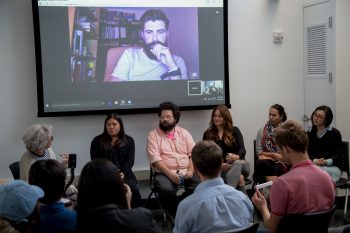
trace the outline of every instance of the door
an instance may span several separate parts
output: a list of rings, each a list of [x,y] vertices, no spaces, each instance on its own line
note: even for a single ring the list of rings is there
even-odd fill
[[[316,107],[322,105],[328,105],[333,111],[334,116],[335,114],[335,93],[335,76],[334,72],[335,68],[334,59],[335,55],[334,51],[335,45],[334,47],[335,38],[333,17],[334,13],[334,4],[332,0],[327,2],[318,3],[304,7],[304,88],[304,126],[306,130],[312,125],[310,119],[311,114]],[[335,123],[333,120],[333,126]]]

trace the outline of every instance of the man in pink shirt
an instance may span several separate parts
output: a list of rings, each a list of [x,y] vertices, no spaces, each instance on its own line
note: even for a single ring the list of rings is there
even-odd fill
[[[179,121],[181,113],[178,106],[171,102],[164,102],[160,104],[158,112],[159,120],[159,126],[151,131],[148,136],[147,147],[147,156],[154,172],[154,185],[159,191],[160,198],[164,205],[168,205],[169,212],[175,216],[177,205],[180,201],[193,192],[194,189],[198,183],[198,178],[193,176],[193,166],[191,158],[191,151],[195,144],[191,134],[185,129],[176,125]],[[179,190],[179,186],[182,175],[184,179],[184,193]],[[168,204],[174,204],[171,206]]]
[[[330,209],[333,207],[335,196],[335,184],[329,175],[312,163],[307,153],[308,138],[304,130],[299,123],[292,121],[287,121],[279,127],[274,130],[274,138],[283,160],[292,165],[291,171],[277,178],[271,188],[270,196],[271,214],[268,209],[266,200],[262,194],[257,191],[253,196],[252,200],[254,204],[261,212],[265,225],[270,233],[275,233],[283,216],[290,214],[302,214],[322,211]]]

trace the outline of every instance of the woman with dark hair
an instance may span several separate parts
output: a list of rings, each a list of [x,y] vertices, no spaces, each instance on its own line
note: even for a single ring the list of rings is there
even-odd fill
[[[77,203],[77,231],[83,233],[97,233],[101,232],[106,233],[123,232],[138,233],[149,233],[158,232],[155,226],[155,222],[153,218],[150,210],[141,207],[133,209],[129,208],[132,194],[128,185],[123,182],[117,167],[112,163],[105,159],[94,159],[86,164],[82,170],[79,181],[79,191]]]
[[[141,205],[141,196],[137,185],[137,181],[135,176],[132,170],[134,164],[135,156],[135,146],[133,138],[125,134],[123,122],[121,118],[116,114],[109,114],[106,118],[104,124],[104,129],[103,133],[95,137],[91,143],[90,153],[91,159],[100,158],[104,158],[110,161],[117,166],[118,169],[122,176],[125,183],[128,184],[132,192],[132,200],[131,205],[133,208]]]
[[[310,157],[314,164],[318,166],[329,174],[335,182],[339,180],[341,176],[341,171],[343,167],[342,151],[341,147],[342,141],[342,137],[340,132],[335,128],[330,126],[333,119],[333,115],[332,110],[327,106],[323,105],[316,108],[312,114],[311,118],[312,120],[312,126],[311,130],[307,132],[309,139],[308,153]]]
[[[243,137],[238,127],[234,126],[230,112],[228,108],[224,105],[219,105],[213,109],[210,122],[209,127],[204,133],[203,140],[210,140],[215,142],[222,148],[223,152],[223,163],[221,169],[221,175],[224,180],[227,184],[232,186],[245,193],[245,185],[244,178],[248,176],[250,171],[249,164],[245,159],[246,151],[244,145]]]
[[[262,183],[268,181],[273,181],[279,176],[287,172],[289,168],[286,163],[282,161],[282,157],[280,153],[278,153],[278,149],[273,139],[273,130],[287,120],[287,116],[283,106],[275,104],[270,107],[269,112],[269,119],[264,126],[258,132],[256,142],[256,155],[258,156],[258,160],[255,165],[254,175],[253,176],[254,181],[258,183]]]

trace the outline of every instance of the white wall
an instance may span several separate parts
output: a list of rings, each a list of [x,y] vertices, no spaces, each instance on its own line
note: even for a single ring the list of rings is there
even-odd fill
[[[350,123],[349,125],[350,117],[349,99],[350,95],[350,52],[350,19],[349,15],[350,9],[350,0],[337,0],[336,3],[336,70],[336,93],[337,123],[337,127],[342,131],[343,140],[350,141]]]
[[[289,118],[300,119],[303,114],[302,50],[302,0],[229,0],[229,31],[230,83],[232,110],[235,123],[241,130],[245,139],[248,160],[253,162],[253,140],[259,127],[263,125],[267,119],[268,107],[276,102],[285,106]],[[1,117],[0,134],[0,178],[10,178],[11,174],[8,168],[8,164],[19,159],[25,149],[21,139],[23,131],[32,124],[38,122],[47,122],[54,126],[54,139],[53,148],[56,153],[64,152],[75,152],[79,155],[77,174],[89,159],[89,147],[91,139],[102,131],[104,116],[59,117],[55,118],[36,118],[36,82],[33,26],[30,0],[1,0],[0,5],[0,101]],[[135,138],[136,146],[136,162],[133,170],[147,169],[148,165],[145,156],[145,144],[148,131],[157,125],[157,118],[155,114],[122,116],[128,133]],[[196,141],[200,140],[203,132],[209,123],[210,111],[193,111],[184,113],[179,123],[192,133]],[[285,36],[283,43],[275,46],[272,41],[272,34],[274,30],[283,31]]]

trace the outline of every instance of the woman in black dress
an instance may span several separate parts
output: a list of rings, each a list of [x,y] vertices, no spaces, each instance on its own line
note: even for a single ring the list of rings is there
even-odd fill
[[[133,208],[141,205],[141,196],[137,185],[137,181],[135,176],[132,170],[134,164],[135,156],[135,146],[133,138],[125,134],[124,127],[122,120],[117,114],[109,114],[105,120],[103,133],[95,137],[91,143],[90,154],[92,160],[96,158],[103,158],[108,160],[115,164],[124,179],[124,183],[128,184],[132,192],[132,198],[131,205]]]

